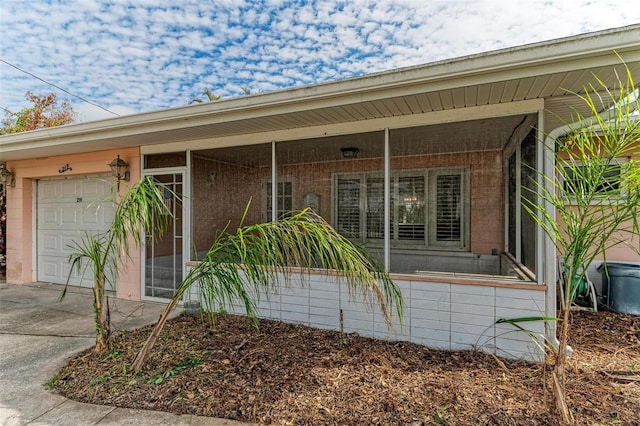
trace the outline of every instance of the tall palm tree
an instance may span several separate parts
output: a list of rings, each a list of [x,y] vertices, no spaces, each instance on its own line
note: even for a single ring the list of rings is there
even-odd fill
[[[71,268],[61,299],[65,296],[71,274],[75,270],[83,275],[89,267],[92,271],[94,282],[93,286],[96,335],[95,353],[107,350],[110,331],[108,305],[105,292],[107,285],[113,286],[117,279],[119,267],[129,258],[131,240],[137,247],[141,244],[145,233],[154,233],[160,235],[165,232],[172,214],[164,200],[164,191],[169,189],[152,177],[143,177],[139,182],[128,190],[117,204],[114,219],[106,232],[97,234],[85,233],[80,240],[72,243],[73,252],[69,257]],[[114,191],[116,198],[118,193]]]
[[[363,295],[368,302],[377,301],[388,324],[394,313],[402,320],[403,302],[400,290],[378,264],[341,235],[322,218],[309,209],[301,211],[276,221],[239,227],[233,234],[224,230],[218,234],[213,244],[205,256],[187,275],[177,290],[134,361],[132,366],[134,370],[140,370],[148,354],[152,349],[172,310],[193,286],[198,286],[206,311],[212,315],[221,308],[239,302],[244,306],[248,318],[255,321],[257,314],[255,294],[261,291],[268,293],[277,291],[279,280],[284,280],[287,284],[293,275],[302,277],[302,282],[309,272],[331,274],[343,277],[351,292]],[[249,206],[247,205],[242,222],[246,216]]]

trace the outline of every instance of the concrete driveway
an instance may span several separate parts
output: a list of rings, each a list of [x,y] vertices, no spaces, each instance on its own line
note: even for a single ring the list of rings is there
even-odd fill
[[[0,425],[235,425],[240,423],[227,420],[187,415],[183,416],[160,412],[127,409],[79,403],[49,392],[43,385],[72,355],[95,344],[93,317],[92,293],[90,289],[70,288],[63,302],[57,302],[63,286],[39,283],[20,285],[0,283]],[[113,330],[133,329],[156,321],[166,305],[159,303],[122,301],[112,297],[109,302]]]

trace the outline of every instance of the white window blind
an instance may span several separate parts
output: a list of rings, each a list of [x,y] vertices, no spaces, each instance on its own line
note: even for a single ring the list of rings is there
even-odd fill
[[[462,179],[460,174],[440,174],[435,177],[435,194],[436,198],[435,209],[435,238],[437,242],[460,242],[462,237]]]
[[[356,178],[349,179],[337,179],[337,207],[336,229],[348,238],[355,239],[359,239],[361,235],[360,230],[360,179]]]
[[[424,241],[425,235],[425,176],[410,176],[397,178],[396,186],[398,190],[394,205],[397,204],[397,209],[391,211],[397,214],[397,239],[402,240],[420,240]]]
[[[464,168],[427,170],[395,171],[390,178],[391,189],[390,210],[390,241],[396,246],[450,247],[460,249],[466,247],[466,230],[468,226],[467,198],[465,172]],[[384,238],[384,178],[381,173],[355,173],[346,175],[338,175],[335,179],[334,222],[337,229],[348,238],[363,242],[380,244]]]
[[[368,178],[366,186],[367,190],[366,213],[367,222],[366,223],[366,239],[384,239],[384,179],[380,178]]]

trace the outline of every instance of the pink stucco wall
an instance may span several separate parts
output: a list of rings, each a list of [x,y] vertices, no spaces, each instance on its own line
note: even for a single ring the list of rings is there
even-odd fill
[[[620,232],[613,235],[609,240],[619,242],[615,246],[610,248],[606,251],[606,260],[610,262],[625,262],[640,263],[640,240],[637,235],[635,236],[631,233]],[[632,148],[627,149],[627,160],[637,163],[640,159],[640,142],[636,142]],[[632,222],[626,222],[621,228],[629,230],[633,227]],[[604,261],[605,257],[601,256],[597,256],[595,261]],[[579,152],[577,155],[579,158]]]
[[[110,173],[109,163],[118,155],[129,164],[132,183],[140,179],[140,153],[138,147],[123,149],[102,151],[79,154],[32,159],[8,162],[7,167],[15,174],[16,186],[7,188],[7,282],[18,284],[30,283],[36,280],[35,227],[35,204],[34,191],[37,180],[65,176],[83,176]],[[140,250],[132,250],[130,261],[120,270],[116,292],[118,298],[140,300],[141,296],[140,273]],[[60,173],[60,168],[67,164],[73,169]],[[120,191],[125,191],[128,183],[122,183]]]

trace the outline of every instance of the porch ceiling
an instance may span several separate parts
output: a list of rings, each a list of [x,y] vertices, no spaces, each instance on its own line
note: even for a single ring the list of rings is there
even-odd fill
[[[132,146],[171,145],[185,149],[187,141],[201,141],[200,146],[216,147],[264,143],[274,140],[293,140],[315,138],[337,133],[330,130],[332,126],[346,133],[357,133],[363,130],[350,130],[349,123],[370,122],[369,131],[420,125],[420,119],[431,115],[438,116],[442,123],[460,121],[456,113],[488,106],[504,106],[515,102],[542,99],[549,113],[545,115],[545,131],[567,123],[574,109],[588,115],[585,107],[573,93],[581,93],[584,87],[595,83],[595,75],[610,88],[618,86],[618,74],[624,78],[626,71],[613,50],[621,54],[633,76],[640,76],[640,25],[585,36],[478,55],[336,82],[171,109],[6,136],[0,138],[0,161],[56,155]],[[399,119],[417,116],[409,125]],[[513,111],[516,116],[537,111]],[[469,134],[482,129],[464,128]],[[501,111],[500,116],[509,115],[508,108]],[[485,125],[479,119],[476,124]]]
[[[390,131],[390,147],[392,157],[410,155],[427,155],[486,150],[502,150],[524,119],[524,114],[505,117],[396,129]],[[341,148],[355,148],[359,150],[357,159],[384,158],[384,131],[371,132],[304,139],[282,142],[276,145],[277,161],[279,165],[330,162],[345,160],[342,155]],[[228,147],[192,151],[195,155],[220,162],[249,167],[271,166],[271,143],[264,144]]]

